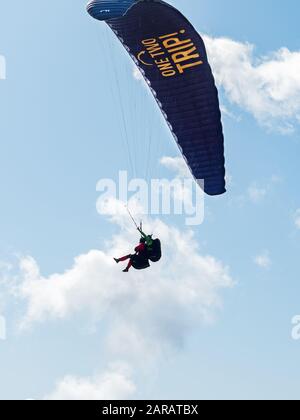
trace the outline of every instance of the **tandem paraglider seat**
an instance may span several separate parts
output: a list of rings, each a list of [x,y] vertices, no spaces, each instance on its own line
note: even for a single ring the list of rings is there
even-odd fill
[[[146,256],[136,255],[132,255],[131,259],[132,267],[137,270],[143,270],[149,268],[150,266],[148,258]]]
[[[155,263],[156,262],[160,261],[162,257],[161,242],[159,239],[154,239],[152,243],[151,249],[148,249],[148,258],[150,261]]]
[[[115,262],[118,263],[128,260],[129,260],[127,267],[122,271],[126,273],[127,273],[131,267],[135,268],[137,270],[143,270],[150,267],[147,249],[146,242],[145,238],[141,238],[140,241],[139,245],[135,247],[135,254],[130,254],[120,258],[114,258]]]

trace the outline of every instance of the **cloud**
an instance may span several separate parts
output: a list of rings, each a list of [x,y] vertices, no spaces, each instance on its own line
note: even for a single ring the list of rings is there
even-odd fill
[[[121,360],[129,366],[133,366],[136,374],[155,366],[163,356],[171,352],[183,349],[186,339],[195,328],[214,321],[217,313],[222,306],[222,290],[231,288],[234,284],[228,267],[211,255],[202,254],[191,230],[181,231],[158,220],[145,220],[144,228],[146,232],[153,232],[161,238],[163,245],[163,260],[144,272],[132,271],[128,274],[121,273],[123,265],[118,265],[113,261],[113,257],[129,253],[137,240],[136,234],[132,229],[128,215],[120,213],[117,217],[115,213],[110,220],[119,227],[119,233],[110,240],[104,250],[92,250],[75,258],[73,266],[64,272],[43,276],[37,262],[30,256],[21,258],[18,283],[13,289],[14,296],[25,303],[25,311],[20,324],[21,329],[33,328],[35,324],[53,320],[60,321],[71,317],[80,312],[89,314],[93,322],[105,322],[108,332],[104,340],[104,348],[108,352],[110,361]],[[53,391],[45,398],[54,400],[65,399],[129,399],[137,390],[130,373],[123,370],[109,369],[106,373],[92,377],[82,378],[72,374],[59,380]],[[140,210],[140,206],[131,201],[130,207],[135,214]],[[121,204],[116,202],[112,208]]]
[[[295,212],[294,216],[294,220],[295,226],[298,228],[296,229],[300,229],[300,209],[299,209]]]
[[[237,115],[236,115],[223,104],[220,104],[220,107],[222,115],[225,115],[231,119],[235,120],[235,121],[239,122],[241,121],[241,117]]]
[[[121,231],[108,244],[106,250],[92,250],[75,258],[73,266],[64,272],[43,276],[36,261],[31,257],[21,258],[19,282],[13,293],[26,303],[26,310],[21,321],[21,328],[31,328],[34,324],[52,320],[60,320],[68,318],[79,312],[86,312],[100,321],[104,319],[110,323],[110,334],[107,340],[110,350],[118,355],[124,350],[131,354],[138,353],[147,356],[158,355],[166,349],[181,348],[184,344],[186,336],[196,325],[213,321],[218,310],[222,304],[221,293],[223,289],[232,287],[234,283],[226,266],[211,255],[202,255],[192,232],[188,230],[183,232],[158,220],[146,220],[144,227],[147,232],[153,232],[161,238],[163,245],[163,260],[144,272],[132,271],[128,274],[121,273],[122,266],[114,264],[113,257],[128,254],[137,240],[136,234],[132,231],[132,227],[123,220],[129,217],[119,215],[119,220],[113,219],[120,227]]]
[[[251,202],[255,203],[259,203],[260,202],[266,198],[268,194],[272,193],[274,189],[274,187],[280,185],[282,182],[282,178],[279,176],[274,174],[264,184],[259,185],[259,184],[255,182],[250,185],[247,192],[248,194],[248,198]]]
[[[6,340],[6,321],[5,317],[0,314],[0,340]]]
[[[226,38],[214,38],[205,36],[209,58],[213,68],[217,84],[223,88],[226,95],[230,102],[251,113],[260,124],[270,129],[274,129],[286,134],[294,131],[300,120],[300,51],[293,52],[286,48],[282,48],[266,56],[258,57],[254,55],[255,49],[253,45],[239,42]]]
[[[226,172],[225,178],[227,187],[230,187],[234,185],[234,179],[232,174],[227,171]]]
[[[251,202],[252,201],[253,203],[257,203],[264,199],[267,194],[267,188],[258,187],[257,185],[251,185],[248,189],[248,196]]]
[[[230,103],[238,106],[253,115],[260,125],[284,134],[290,134],[294,132],[300,121],[300,51],[291,51],[287,48],[282,48],[263,56],[255,56],[255,46],[249,43],[243,43],[225,37],[215,38],[203,34],[209,57],[218,86],[222,88]],[[224,114],[238,121],[241,119],[223,103],[221,107]],[[135,66],[132,74],[136,80],[144,81],[143,76]]]
[[[160,237],[163,245],[163,259],[143,272],[133,270],[128,274],[122,273],[123,263],[118,265],[114,262],[113,257],[118,257],[131,252],[138,239],[128,215],[124,210],[115,215],[115,208],[124,209],[124,205],[116,199],[111,198],[107,207],[107,218],[118,228],[118,233],[109,240],[104,248],[92,250],[76,257],[71,267],[63,272],[46,276],[42,274],[38,263],[32,256],[22,257],[16,282],[10,292],[23,303],[24,312],[20,320],[20,328],[25,331],[39,324],[51,321],[57,322],[72,318],[79,313],[87,315],[93,323],[106,325],[103,348],[107,353],[109,361],[120,360],[127,365],[134,367],[135,375],[156,366],[164,355],[183,349],[188,336],[201,325],[213,323],[222,306],[222,291],[235,286],[228,266],[211,255],[203,255],[191,229],[180,230],[157,219],[144,218],[144,230]],[[58,381],[53,391],[47,395],[45,399],[129,399],[137,391],[131,372],[114,368],[110,368],[102,374],[84,378],[73,375],[66,376]],[[137,214],[142,211],[141,204],[133,200],[128,204],[133,214]],[[112,209],[112,217],[108,215]]]
[[[251,203],[256,205],[262,202],[266,199],[272,194],[274,193],[276,186],[280,185],[283,181],[281,177],[276,175],[272,175],[269,179],[263,182],[257,183],[259,182],[252,182],[246,190],[244,194],[236,195],[238,196],[230,198],[230,203],[236,205],[243,206],[247,204]],[[232,179],[230,182],[232,183]]]
[[[6,78],[6,60],[4,56],[0,55],[0,80],[5,80]]]
[[[116,368],[112,368],[112,369],[98,376],[84,378],[73,376],[66,376],[56,384],[55,390],[44,398],[46,400],[120,400],[129,399],[134,395],[136,388],[128,373],[124,369]]]
[[[189,169],[185,161],[182,157],[170,157],[166,156],[162,158],[161,158],[160,162],[163,166],[171,171],[175,172],[176,176],[178,177],[187,178],[191,178],[191,174]]]
[[[268,269],[271,267],[272,263],[270,256],[269,251],[265,251],[259,255],[257,255],[254,259],[255,264],[259,267],[264,269]]]
[[[145,86],[147,86],[144,78],[141,72],[136,65],[135,67],[134,65],[133,70],[133,76],[135,80],[136,78],[136,80],[145,82]]]

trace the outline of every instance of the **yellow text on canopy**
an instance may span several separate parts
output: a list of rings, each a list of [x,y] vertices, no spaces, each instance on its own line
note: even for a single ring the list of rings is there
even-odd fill
[[[153,62],[150,64],[141,60],[141,54],[146,53],[143,51],[138,55],[138,59],[144,64],[149,65],[156,65],[161,73],[163,77],[172,77],[178,74],[183,74],[188,69],[194,68],[203,64],[200,56],[194,43],[191,39],[186,39],[180,35],[186,34],[184,29],[178,32],[161,36],[157,38],[152,38],[143,40],[142,43]]]

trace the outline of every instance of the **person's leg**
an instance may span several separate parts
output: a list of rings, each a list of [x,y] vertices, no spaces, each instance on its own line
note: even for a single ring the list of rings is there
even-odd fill
[[[132,266],[132,261],[130,257],[130,261],[129,261],[127,266],[125,270],[122,271],[124,272],[128,272],[129,270]]]
[[[127,256],[122,257],[118,259],[114,258],[116,259],[114,259],[117,263],[125,261],[131,258],[131,255],[127,255]]]

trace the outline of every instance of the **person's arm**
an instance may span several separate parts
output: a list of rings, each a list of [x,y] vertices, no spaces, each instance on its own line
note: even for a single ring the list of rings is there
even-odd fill
[[[151,236],[145,234],[142,230],[143,229],[138,228],[138,230],[141,234],[143,238],[145,238],[147,246],[150,247],[152,246],[153,242],[153,240]]]
[[[138,230],[142,236],[143,238],[147,239],[147,235],[143,232],[141,228],[138,228]]]

